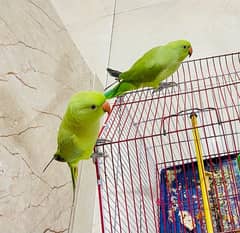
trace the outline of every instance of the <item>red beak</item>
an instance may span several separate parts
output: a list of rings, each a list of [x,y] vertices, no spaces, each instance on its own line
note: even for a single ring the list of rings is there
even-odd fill
[[[109,115],[111,111],[111,107],[110,104],[106,101],[102,106],[102,108],[104,112],[108,112]]]
[[[190,58],[192,54],[192,51],[193,53],[192,47],[190,47],[188,52],[189,56]]]

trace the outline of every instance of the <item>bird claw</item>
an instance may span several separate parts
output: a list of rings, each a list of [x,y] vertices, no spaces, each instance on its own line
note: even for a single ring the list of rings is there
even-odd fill
[[[111,141],[107,139],[99,138],[98,138],[96,142],[95,146],[98,146],[102,145],[106,143],[110,143]]]
[[[100,152],[98,146],[104,145],[106,143],[111,143],[111,141],[107,139],[99,138],[98,138],[95,145],[95,151],[91,156],[91,157],[93,161],[93,163],[96,163],[96,160],[99,158],[106,158],[109,156],[104,152]]]
[[[163,90],[164,89],[166,89],[172,87],[177,86],[177,83],[175,82],[164,82],[160,83],[159,87],[157,89],[153,90],[152,94],[156,93],[154,92],[159,92]]]
[[[107,158],[108,156],[109,155],[105,152],[100,152],[96,151],[98,152],[94,152],[91,156],[92,159],[94,164],[95,164],[97,159],[100,158]]]

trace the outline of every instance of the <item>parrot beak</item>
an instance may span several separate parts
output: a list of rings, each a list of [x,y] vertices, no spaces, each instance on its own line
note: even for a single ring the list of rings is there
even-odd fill
[[[192,47],[190,47],[188,52],[189,56],[190,58],[192,54],[192,51],[193,53]]]
[[[102,106],[102,108],[104,112],[108,112],[109,115],[111,111],[111,109],[110,104],[107,102],[105,102]]]

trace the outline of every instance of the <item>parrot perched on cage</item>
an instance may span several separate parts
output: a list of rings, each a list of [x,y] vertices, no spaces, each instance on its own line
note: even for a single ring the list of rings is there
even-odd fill
[[[140,58],[135,62],[129,70],[122,72],[108,68],[107,70],[111,76],[116,77],[119,83],[111,89],[104,92],[104,94],[107,99],[110,99],[124,94],[129,91],[144,87],[151,87],[156,90],[160,90],[166,87],[173,86],[177,84],[173,82],[167,83],[160,83],[174,73],[179,67],[184,59],[189,55],[190,57],[192,54],[192,47],[190,42],[185,40],[178,40],[176,41],[172,41],[165,45],[153,48],[147,52]]]
[[[67,162],[70,168],[71,172],[73,188],[73,195],[75,198],[75,190],[78,174],[78,164],[80,160],[85,160],[90,158],[92,154],[94,146],[97,140],[98,135],[100,126],[100,119],[104,114],[106,112],[110,113],[111,108],[105,97],[102,93],[98,92],[88,91],[90,92],[84,91],[73,95],[70,100],[66,111],[62,121],[59,128],[57,141],[58,145],[57,150],[52,159],[43,170],[44,172],[46,169],[53,160],[55,160],[63,162]]]

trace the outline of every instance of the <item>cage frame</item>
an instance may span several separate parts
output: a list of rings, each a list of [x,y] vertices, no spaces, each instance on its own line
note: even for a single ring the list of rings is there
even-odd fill
[[[149,138],[153,140],[153,146],[154,142],[153,137],[162,137],[168,133],[165,126],[167,120],[184,114],[188,116],[194,112],[213,111],[215,115],[215,123],[212,117],[213,117],[210,113],[210,123],[206,123],[199,126],[197,128],[204,130],[204,127],[212,126],[228,123],[232,133],[233,131],[233,123],[239,124],[240,120],[239,114],[240,110],[240,105],[236,103],[230,92],[235,88],[235,94],[237,94],[237,98],[240,98],[240,92],[235,85],[240,85],[240,69],[235,68],[240,65],[240,52],[236,52],[220,55],[207,57],[183,62],[182,69],[188,67],[189,76],[191,77],[189,69],[189,64],[193,67],[200,63],[200,72],[202,72],[202,77],[196,72],[196,79],[197,87],[194,88],[190,78],[187,82],[192,89],[189,93],[186,87],[185,91],[179,94],[179,92],[172,93],[166,92],[168,98],[182,94],[186,96],[189,94],[198,93],[208,91],[212,92],[214,106],[218,106],[217,94],[215,92],[217,88],[218,94],[223,101],[223,105],[227,108],[229,107],[227,102],[221,89],[227,90],[229,97],[233,104],[231,107],[237,113],[237,117],[232,119],[227,109],[228,120],[222,119],[221,114],[222,109],[219,109],[215,107],[210,107],[208,96],[206,99],[208,108],[202,108],[203,104],[199,103],[201,107],[196,106],[189,108],[164,116],[160,120],[160,129],[163,129],[158,134],[153,132],[154,125],[150,134],[145,136],[146,128],[146,124],[143,130],[143,136],[135,137],[126,137],[125,139],[120,137],[118,141],[117,140],[100,145],[96,147],[97,150],[112,143],[128,143],[128,141],[134,141]],[[143,103],[147,101],[153,101],[157,99],[162,99],[164,102],[164,96],[150,96],[151,89],[145,89],[141,90],[138,90],[128,93],[124,96],[116,99],[113,104],[113,108],[123,107],[125,110],[127,105],[131,106],[140,102]],[[100,215],[101,227],[102,233],[106,233],[105,226],[103,196],[103,180],[101,172],[100,164],[105,162],[105,157],[103,160],[99,159],[96,160],[96,170]],[[218,83],[212,84],[210,79],[213,78],[212,72],[215,72],[216,76],[215,78],[222,76],[223,78],[230,77],[231,81],[224,83]],[[159,163],[156,162],[155,170],[156,174],[156,192],[158,198],[160,194],[159,183]],[[107,130],[109,131],[108,126],[111,115],[106,118],[106,119],[98,137],[106,136],[103,132]],[[205,60],[206,71],[209,75],[209,82],[210,84],[206,85],[201,64]],[[236,145],[232,145],[236,149],[227,149],[227,154],[232,153],[240,153],[240,147]],[[156,198],[155,200],[152,199],[156,206],[158,217],[159,211],[160,199]],[[160,232],[160,222],[155,219],[156,227],[156,233]],[[181,129],[177,129],[175,133],[188,130],[192,130],[192,127]],[[224,233],[231,232],[238,232],[240,229],[232,229],[229,231],[223,231]],[[178,82],[180,76],[178,71],[169,79],[174,80],[174,75],[178,76]],[[226,144],[228,143],[227,135],[222,135]],[[217,148],[217,152],[219,152],[219,156],[222,156],[221,148]],[[213,61],[213,67],[210,68],[208,61]],[[198,83],[199,77],[203,84],[202,88]],[[231,59],[232,61],[231,67],[227,64]],[[210,153],[209,145],[207,143],[207,151]],[[185,76],[188,71],[184,71],[181,73]],[[128,232],[130,232],[130,223],[128,223]],[[150,109],[147,113],[147,117],[151,114]],[[190,102],[194,102],[192,95]],[[123,98],[128,99],[125,101],[121,102]],[[236,66],[233,56],[236,60],[237,64]],[[123,229],[118,232],[125,232]],[[235,74],[235,79],[231,77]],[[219,63],[215,62],[219,59]],[[170,133],[174,133],[173,129]],[[112,233],[116,231],[108,231]],[[239,195],[239,190],[236,191]],[[164,104],[163,108],[167,106]],[[135,115],[137,111],[135,108]],[[238,135],[240,132],[237,132],[237,137]],[[186,81],[184,76],[184,82]],[[123,127],[125,126],[123,121]],[[129,222],[128,216],[127,221]],[[139,98],[135,96],[140,96]],[[240,213],[239,208],[238,211]]]

